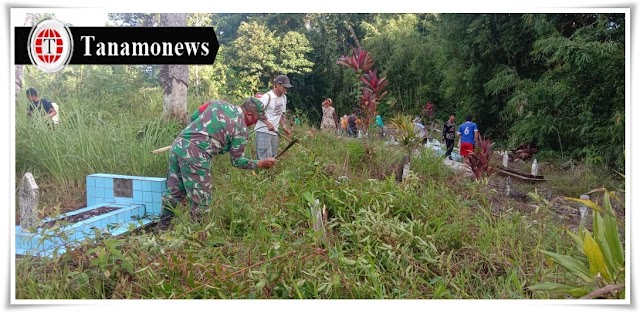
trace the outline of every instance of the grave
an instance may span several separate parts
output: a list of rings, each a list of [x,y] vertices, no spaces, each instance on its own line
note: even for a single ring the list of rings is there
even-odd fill
[[[97,234],[108,234],[116,236],[147,225],[153,222],[159,217],[162,209],[161,194],[166,188],[166,179],[162,178],[105,174],[100,173],[86,176],[87,207],[66,213],[53,218],[46,218],[35,223],[30,222],[26,225],[16,226],[16,254],[51,257],[55,253],[59,255],[65,252],[67,248],[78,244],[86,240],[94,240]],[[30,189],[20,190],[21,195]],[[37,196],[37,186],[33,180],[34,184]]]
[[[20,185],[18,198],[20,211],[20,224],[27,228],[35,227],[38,219],[37,214],[37,209],[39,194],[39,189],[32,174],[28,172],[24,176]]]
[[[423,146],[432,150],[439,156],[444,156],[446,153],[446,146],[435,139],[431,140],[427,140],[427,141]],[[451,154],[451,160],[458,162],[462,162],[462,158],[459,154],[459,148],[454,147]]]

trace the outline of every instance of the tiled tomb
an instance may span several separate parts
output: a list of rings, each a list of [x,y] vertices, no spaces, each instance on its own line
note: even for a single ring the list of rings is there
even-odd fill
[[[44,218],[33,232],[16,225],[16,254],[23,255],[46,256],[52,256],[54,251],[58,254],[65,253],[65,246],[72,246],[88,238],[94,238],[97,230],[115,236],[149,224],[161,214],[161,194],[166,188],[166,179],[162,178],[104,174],[93,174],[86,177],[87,207],[66,213],[54,218]],[[60,223],[59,229],[46,225],[55,220],[69,220],[97,209],[108,212],[75,222]]]

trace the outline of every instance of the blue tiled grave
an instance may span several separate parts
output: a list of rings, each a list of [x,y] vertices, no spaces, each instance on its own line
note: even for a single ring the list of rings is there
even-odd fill
[[[16,255],[52,256],[55,250],[57,254],[64,253],[67,246],[72,246],[88,239],[93,239],[98,231],[103,234],[107,233],[115,236],[149,224],[161,214],[161,194],[166,188],[166,179],[162,178],[104,174],[93,174],[87,176],[86,181],[87,207],[63,214],[55,218],[43,219],[36,230],[32,232],[16,225]],[[111,211],[75,222],[69,222],[75,218],[94,210]],[[52,225],[57,221],[58,226]]]
[[[424,145],[425,148],[428,148],[434,151],[439,156],[444,156],[446,152],[446,146],[443,146],[439,141],[435,140],[431,141],[427,141]],[[462,157],[456,152],[452,152],[451,156],[453,161],[462,162]],[[458,151],[459,149],[454,147],[453,151]]]

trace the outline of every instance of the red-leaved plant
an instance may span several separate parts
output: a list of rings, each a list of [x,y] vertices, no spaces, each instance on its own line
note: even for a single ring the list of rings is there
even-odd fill
[[[432,102],[428,102],[425,106],[424,110],[423,110],[426,117],[430,118],[428,119],[433,119],[434,116],[435,106]]]
[[[493,152],[493,147],[494,143],[490,139],[479,136],[479,140],[476,141],[476,146],[473,152],[468,155],[466,162],[470,167],[476,179],[480,179],[489,177],[493,172],[493,167],[491,164],[491,159]]]
[[[386,78],[378,78],[376,68],[361,76],[360,81],[364,84],[363,91],[360,101],[360,105],[363,113],[363,125],[371,125],[377,113],[377,106],[381,100],[388,92],[383,90],[387,86],[388,82]]]
[[[373,65],[374,59],[369,55],[368,51],[359,49],[354,49],[352,52],[352,56],[343,56],[338,59],[337,64],[347,67],[352,68],[359,76],[363,73],[368,71]]]
[[[377,113],[377,106],[382,98],[388,93],[384,90],[388,84],[387,77],[379,78],[377,74],[377,69],[371,70],[374,60],[368,51],[360,49],[354,49],[351,57],[343,56],[338,59],[337,64],[353,69],[355,71],[358,82],[357,91],[358,89],[359,104],[363,115],[362,120],[364,127],[365,133],[373,121]]]

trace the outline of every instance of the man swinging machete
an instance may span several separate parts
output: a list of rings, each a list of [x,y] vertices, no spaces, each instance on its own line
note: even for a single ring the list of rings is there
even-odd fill
[[[191,216],[197,219],[205,211],[209,209],[211,194],[211,161],[214,156],[230,152],[232,166],[242,169],[270,168],[276,163],[275,158],[268,158],[260,160],[250,160],[244,156],[244,149],[247,142],[247,127],[253,125],[259,120],[266,120],[265,110],[261,101],[254,97],[248,97],[241,106],[236,106],[222,100],[213,100],[207,103],[206,108],[180,133],[171,146],[169,157],[169,169],[167,177],[167,189],[163,195],[163,220],[170,216],[172,211],[166,208],[172,209],[186,197],[191,207]]]

